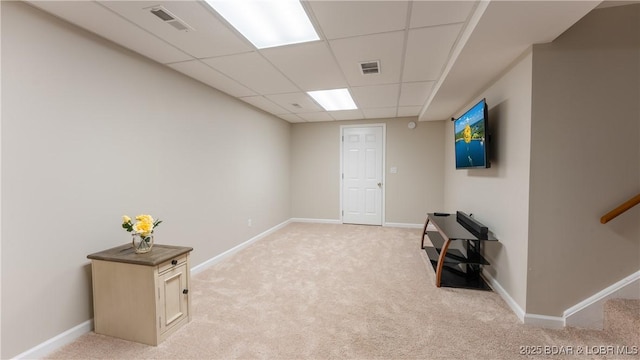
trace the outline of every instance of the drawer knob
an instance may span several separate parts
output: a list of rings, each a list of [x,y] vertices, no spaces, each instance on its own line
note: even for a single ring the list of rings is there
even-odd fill
[[[184,289],[183,292],[183,294],[188,294],[188,289]]]
[[[171,261],[171,264],[175,266],[176,264],[177,266],[178,261],[174,259],[174,260]]]

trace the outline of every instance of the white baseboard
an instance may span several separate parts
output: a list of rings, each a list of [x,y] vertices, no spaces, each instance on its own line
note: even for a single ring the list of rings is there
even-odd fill
[[[304,218],[291,218],[290,220],[291,222],[306,223],[311,223],[332,224],[342,224],[342,221],[339,219],[326,219]],[[423,228],[425,224],[401,223],[385,222],[382,226],[388,227],[411,228]]]
[[[325,219],[303,218],[291,218],[290,220],[291,222],[306,223],[313,223],[334,224],[342,224],[342,221],[339,219]],[[386,222],[382,225],[385,227],[411,228],[423,228],[425,224],[401,223]]]
[[[208,268],[221,261],[225,258],[245,248],[254,242],[265,237],[270,234],[282,228],[288,224],[293,222],[302,223],[340,224],[342,224],[342,221],[338,219],[324,219],[302,218],[292,218],[267,230],[244,242],[210,259],[196,266],[191,269],[191,275],[194,275]],[[387,223],[384,226],[394,227],[417,228],[423,228],[423,224],[388,223]]]
[[[496,279],[487,272],[483,271],[482,275],[489,284],[494,291],[499,294],[515,314],[521,322],[525,322],[525,312],[520,306],[509,294],[497,281]]]
[[[42,358],[65,345],[69,344],[81,336],[93,330],[93,319],[90,319],[28,350],[16,356],[15,359],[27,359]],[[240,244],[196,266],[192,267],[190,271],[192,276],[199,273],[219,262],[231,255],[247,247],[253,243],[284,227],[292,222],[311,223],[342,224],[341,220],[327,219],[291,218],[263,232]],[[413,224],[402,224],[407,228]]]
[[[604,303],[609,299],[615,298],[636,299],[640,299],[640,270],[634,273],[591,296],[568,309],[564,313],[565,322],[568,326],[591,329],[604,329]]]
[[[553,329],[560,329],[565,327],[565,321],[563,317],[559,317],[543,315],[535,314],[525,313],[523,323],[529,325]]]
[[[552,328],[560,328],[566,325],[575,326],[580,323],[584,323],[583,317],[590,317],[588,323],[593,323],[592,314],[597,312],[602,319],[602,303],[609,298],[640,298],[640,271],[631,275],[566,310],[563,317],[556,317],[533,314],[527,314],[496,280],[487,272],[483,272],[483,275],[495,292],[499,294],[523,323],[538,326]],[[93,319],[90,319],[26,351],[16,356],[15,359],[27,359],[42,358],[61,347],[74,341],[81,336],[93,330]],[[255,242],[280,229],[292,222],[313,223],[342,224],[341,220],[325,219],[291,218],[216,256],[192,268],[191,275],[196,274],[217,263]],[[420,228],[424,226],[423,224],[386,223],[384,226]],[[599,312],[592,310],[600,308]]]
[[[216,264],[235,253],[247,247],[253,243],[267,236],[289,224],[293,219],[289,219],[263,232],[240,244],[220,254],[219,254],[208,260],[191,268],[190,274],[193,275],[197,274]]]
[[[81,336],[93,330],[93,319],[90,319],[40,344],[16,356],[15,359],[30,359],[41,358],[62,347],[74,341]],[[292,220],[290,219],[267,230],[240,244],[198,265],[191,268],[191,274],[194,275],[219,262],[225,258],[274,232],[290,223]]]
[[[385,222],[383,226],[388,227],[407,228],[415,228],[420,229],[424,227],[424,224],[401,223],[399,223]]]
[[[81,336],[90,332],[93,330],[93,319],[90,319],[46,341],[14,357],[14,359],[38,359],[44,357],[63,346],[68,344],[74,341]]]
[[[323,219],[303,218],[291,218],[290,220],[291,222],[306,223],[315,223],[334,224],[342,224],[342,221],[339,219]]]
[[[561,317],[557,317],[535,314],[526,313],[520,306],[509,294],[492,275],[485,271],[484,270],[483,276],[495,292],[499,294],[523,324],[555,329],[564,327],[564,319]]]
[[[564,311],[563,316],[551,316],[527,313],[522,309],[495,279],[488,272],[483,272],[483,275],[495,292],[499,294],[521,321],[525,324],[548,328],[561,328],[568,326],[592,329],[603,329],[604,323],[604,314],[603,305],[606,300],[614,298],[636,299],[640,299],[640,270],[606,288]]]

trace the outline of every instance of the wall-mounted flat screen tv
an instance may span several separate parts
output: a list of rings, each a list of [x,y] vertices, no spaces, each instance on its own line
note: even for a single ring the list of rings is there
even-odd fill
[[[458,118],[454,120],[455,148],[456,169],[490,168],[490,164],[488,156],[488,141],[489,137],[488,126],[488,111],[486,101],[487,100],[483,99]]]

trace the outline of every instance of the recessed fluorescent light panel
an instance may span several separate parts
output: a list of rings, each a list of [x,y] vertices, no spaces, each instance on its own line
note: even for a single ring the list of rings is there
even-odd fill
[[[347,88],[344,89],[339,89],[315,91],[311,91],[307,92],[311,97],[323,107],[326,111],[349,110],[358,109],[354,102]]]
[[[299,0],[206,0],[206,2],[255,46],[260,49],[318,40],[320,39]]]

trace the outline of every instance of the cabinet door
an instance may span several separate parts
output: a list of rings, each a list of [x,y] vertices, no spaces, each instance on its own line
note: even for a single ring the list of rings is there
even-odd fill
[[[170,329],[173,325],[177,324],[184,318],[188,316],[188,290],[187,265],[184,264],[169,271],[159,275],[159,289],[160,301],[159,305],[160,315],[160,334]]]

